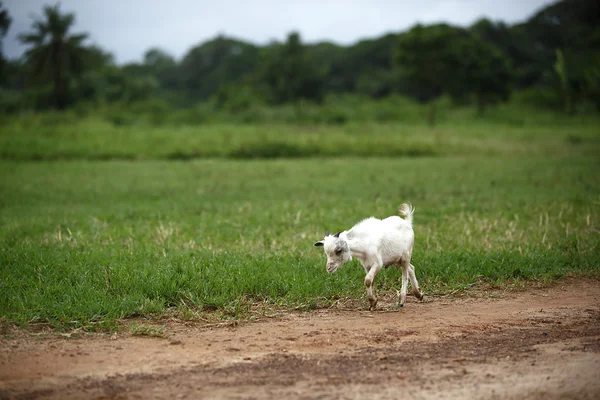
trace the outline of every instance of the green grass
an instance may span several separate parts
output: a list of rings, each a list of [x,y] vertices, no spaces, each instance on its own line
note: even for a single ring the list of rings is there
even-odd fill
[[[600,160],[590,152],[591,144],[570,144],[562,137],[569,129],[546,129],[547,141],[560,143],[563,148],[545,147],[539,132],[507,128],[497,143],[523,149],[514,152],[505,150],[419,158],[378,158],[362,157],[255,160],[212,159],[188,161],[0,161],[0,317],[21,325],[44,321],[61,328],[106,327],[119,318],[176,311],[182,314],[217,311],[224,318],[240,318],[256,303],[306,309],[325,306],[343,297],[364,298],[363,270],[355,260],[335,274],[326,274],[324,253],[312,245],[326,232],[346,229],[363,217],[395,215],[397,204],[410,200],[417,209],[415,216],[416,243],[413,260],[421,284],[426,293],[445,293],[482,280],[497,285],[526,280],[552,280],[570,273],[600,276],[599,230],[600,222]],[[376,289],[380,293],[399,289],[400,272],[390,269],[377,276]],[[597,137],[585,126],[571,133],[597,144]],[[474,127],[455,131],[464,141],[475,140]],[[482,129],[484,148],[497,139]],[[321,128],[320,137],[336,136],[338,131]],[[393,128],[381,125],[381,130],[392,135]],[[248,127],[241,130],[247,133],[260,128]]]
[[[166,326],[153,326],[134,322],[129,327],[131,334],[135,336],[153,337],[160,338],[166,338]]]
[[[78,115],[74,113],[29,114],[0,120],[0,320],[24,325],[39,322],[62,328],[114,328],[115,321],[126,317],[176,312],[183,319],[206,315],[218,318],[241,318],[258,305],[305,309],[326,306],[342,298],[364,299],[363,272],[357,260],[330,276],[325,271],[325,255],[312,244],[326,232],[347,229],[363,217],[395,215],[397,204],[409,200],[415,207],[416,244],[412,260],[425,293],[448,293],[482,281],[498,286],[534,280],[547,282],[571,273],[600,277],[600,130],[597,116],[567,116],[510,105],[490,109],[484,118],[475,118],[471,108],[452,108],[441,102],[438,126],[434,130],[423,125],[425,108],[401,99],[364,103],[355,98],[323,105],[261,110],[273,114],[254,124],[220,123],[219,118],[240,122],[249,116],[217,115],[211,123],[191,124],[183,110],[154,116],[120,113]],[[376,291],[393,294],[399,288],[400,272],[391,268],[377,276]],[[144,326],[131,325],[134,334],[151,335],[158,333]],[[314,125],[315,120],[331,118],[334,123]],[[286,119],[306,122],[302,125],[285,124]]]
[[[555,114],[512,106],[508,109],[491,108],[485,118],[474,118],[472,108],[458,108],[441,112],[440,123],[434,130],[425,125],[417,107],[397,120],[380,123],[356,120],[340,125],[266,123],[249,125],[230,123],[189,124],[185,123],[158,124],[143,120],[127,125],[115,125],[98,113],[80,117],[73,113],[52,113],[27,115],[8,118],[0,125],[0,159],[17,161],[90,160],[185,160],[203,158],[260,159],[268,158],[343,157],[373,157],[471,155],[551,155],[556,156],[595,155],[600,153],[599,119],[595,116],[576,116],[569,118]],[[402,103],[395,108],[402,111]],[[383,103],[389,108],[393,103]],[[367,105],[376,109],[374,104]]]

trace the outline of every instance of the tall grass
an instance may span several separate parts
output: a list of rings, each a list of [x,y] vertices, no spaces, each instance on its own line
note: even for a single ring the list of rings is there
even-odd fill
[[[431,129],[425,126],[392,124],[356,123],[330,127],[321,125],[305,126],[271,124],[259,125],[214,124],[195,126],[136,126],[114,127],[102,120],[90,119],[68,123],[48,123],[41,118],[37,121],[14,121],[0,130],[0,159],[20,161],[61,160],[185,160],[200,158],[231,158],[235,159],[368,156],[375,157],[468,155],[473,154],[498,155],[592,155],[600,153],[600,141],[597,124],[585,123],[574,125],[515,127],[489,124],[449,125]]]
[[[489,109],[484,117],[478,116],[473,108],[454,106],[449,99],[439,100],[439,123],[435,130],[426,125],[426,107],[399,96],[377,101],[351,96],[331,97],[323,105],[301,104],[272,107],[253,105],[251,109],[234,112],[220,110],[209,103],[185,110],[170,109],[166,104],[158,108],[155,103],[105,106],[86,113],[78,109],[58,113],[26,114],[4,118],[0,124],[0,159],[11,160],[148,160],[152,159],[185,160],[200,158],[229,158],[238,159],[365,156],[378,157],[487,154],[556,155],[598,154],[600,150],[599,115],[589,113],[569,116],[516,103],[499,105]],[[260,118],[247,118],[247,112],[266,114]]]

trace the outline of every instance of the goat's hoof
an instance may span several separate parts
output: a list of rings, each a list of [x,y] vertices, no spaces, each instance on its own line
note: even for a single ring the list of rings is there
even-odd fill
[[[402,308],[404,307],[404,303],[399,303],[397,306],[398,310],[400,308]]]
[[[369,311],[374,311],[376,307],[378,300],[376,299],[377,300],[372,300],[374,301],[369,300],[370,305],[369,307]]]
[[[416,296],[418,300],[422,301],[424,299],[424,295],[423,293],[419,293],[414,296]]]

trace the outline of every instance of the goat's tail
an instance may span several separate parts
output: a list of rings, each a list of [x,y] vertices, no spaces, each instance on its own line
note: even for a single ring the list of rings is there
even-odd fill
[[[406,221],[412,224],[413,215],[415,210],[413,206],[409,203],[402,203],[398,208],[399,214],[406,219]]]

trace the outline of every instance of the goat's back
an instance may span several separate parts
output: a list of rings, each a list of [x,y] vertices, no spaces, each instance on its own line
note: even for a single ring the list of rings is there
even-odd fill
[[[361,221],[350,230],[350,236],[357,238],[357,237],[368,238],[371,240],[381,240],[386,237],[390,239],[401,237],[408,237],[412,238],[414,234],[412,228],[412,224],[398,216],[391,216],[382,220],[372,217],[366,219]]]
[[[398,216],[391,216],[381,221],[386,228],[402,230],[408,228],[412,229],[412,224],[408,221]]]

